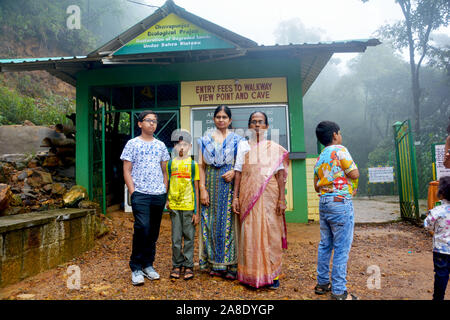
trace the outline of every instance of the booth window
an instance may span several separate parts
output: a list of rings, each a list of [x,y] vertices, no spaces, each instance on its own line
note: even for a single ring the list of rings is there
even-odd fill
[[[139,109],[145,109],[154,108],[156,105],[156,95],[155,86],[153,85],[149,85],[147,86],[139,86],[134,88],[134,108]]]
[[[178,106],[179,97],[178,96],[178,85],[160,85],[158,86],[157,87],[157,106],[160,107],[169,107]]]

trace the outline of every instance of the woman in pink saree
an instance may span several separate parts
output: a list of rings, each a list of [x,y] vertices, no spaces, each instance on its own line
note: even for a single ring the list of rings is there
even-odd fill
[[[285,215],[285,187],[288,164],[288,153],[283,147],[272,141],[265,139],[265,134],[268,128],[267,116],[262,112],[257,111],[251,114],[249,121],[249,128],[252,133],[249,141],[240,141],[235,166],[235,181],[232,208],[235,213],[240,215],[240,225],[238,259],[238,280],[242,283],[258,288],[267,286],[271,289],[276,289],[280,286],[278,277],[281,271],[282,259],[282,249],[287,248]]]

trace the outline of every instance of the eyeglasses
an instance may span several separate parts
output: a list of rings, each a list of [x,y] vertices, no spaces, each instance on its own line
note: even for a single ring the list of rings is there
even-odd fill
[[[264,120],[251,120],[250,123],[254,125],[258,124],[262,125],[266,123],[265,122]]]
[[[157,124],[157,120],[151,119],[143,119],[142,122],[146,122],[152,124]]]

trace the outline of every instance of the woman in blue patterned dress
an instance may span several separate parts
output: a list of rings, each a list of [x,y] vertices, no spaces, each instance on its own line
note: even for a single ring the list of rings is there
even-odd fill
[[[211,276],[222,276],[228,279],[236,279],[237,267],[237,260],[238,236],[234,233],[238,232],[238,221],[231,209],[233,194],[234,166],[238,144],[243,138],[229,130],[232,121],[231,112],[227,106],[222,105],[217,107],[214,113],[214,121],[216,128],[213,132],[207,133],[198,140],[199,146],[200,199],[202,205],[201,220],[201,235],[199,241],[199,261],[201,270],[209,270]]]

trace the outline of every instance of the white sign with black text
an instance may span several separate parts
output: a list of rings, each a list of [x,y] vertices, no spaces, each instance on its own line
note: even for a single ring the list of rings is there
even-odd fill
[[[441,177],[446,176],[450,176],[450,169],[445,168],[443,164],[443,162],[445,154],[445,145],[443,144],[438,144],[440,145],[435,145],[435,156],[436,164],[435,162],[436,168],[436,178],[438,181]]]
[[[369,183],[379,183],[394,182],[394,172],[393,167],[376,167],[372,168],[368,168],[369,176]]]

